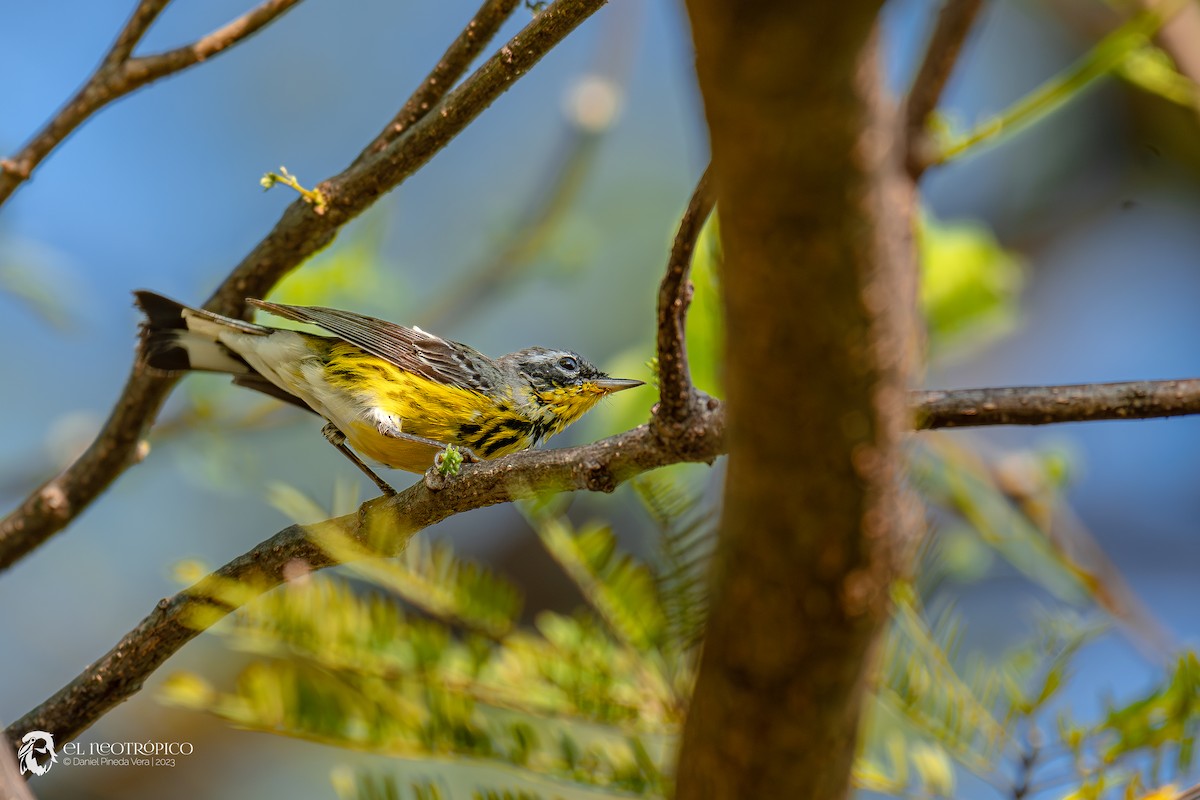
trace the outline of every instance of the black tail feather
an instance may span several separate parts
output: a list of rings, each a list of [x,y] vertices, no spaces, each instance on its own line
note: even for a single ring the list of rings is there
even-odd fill
[[[180,334],[187,331],[187,325],[183,315],[184,305],[161,295],[145,290],[134,291],[136,304],[146,316],[140,329],[139,357],[142,362],[153,369],[171,372],[188,371],[191,365],[187,350],[180,342]]]
[[[191,332],[185,312],[202,315],[224,321],[222,317],[191,309],[184,304],[150,291],[139,290],[134,292],[136,304],[145,315],[140,331],[139,358],[147,367],[164,372],[182,372],[197,369],[239,374],[252,371],[243,358],[224,345],[207,336]],[[189,348],[197,348],[205,360],[198,364],[193,361],[193,353]],[[230,320],[231,326],[253,326]],[[213,353],[219,355],[214,364]]]
[[[270,335],[272,329],[193,308],[153,292],[139,290],[134,292],[136,305],[145,315],[140,331],[139,356],[141,362],[152,369],[172,373],[200,370],[231,374],[235,384],[249,388],[315,413],[303,400],[272,383],[252,368],[242,356],[220,341],[214,330],[230,330],[245,334]]]
[[[138,290],[134,292],[136,306],[147,316],[145,327],[158,330],[171,329],[186,329],[187,325],[183,315],[186,306],[159,294],[145,290]]]

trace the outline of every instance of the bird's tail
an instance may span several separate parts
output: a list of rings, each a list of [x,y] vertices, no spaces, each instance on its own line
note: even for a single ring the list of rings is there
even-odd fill
[[[255,335],[267,335],[271,329],[186,306],[156,293],[142,290],[135,292],[136,303],[145,315],[140,332],[140,357],[142,362],[153,369],[172,372],[195,370],[219,372],[240,376],[256,374],[243,358],[220,341],[221,334],[230,332]]]

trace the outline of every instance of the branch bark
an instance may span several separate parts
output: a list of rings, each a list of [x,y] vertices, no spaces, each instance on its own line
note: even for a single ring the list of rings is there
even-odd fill
[[[888,610],[887,587],[909,542],[913,508],[901,490],[901,435],[906,423],[906,380],[915,345],[913,322],[915,272],[911,248],[912,196],[896,134],[900,121],[884,105],[871,38],[879,2],[799,3],[790,0],[687,0],[709,133],[724,255],[722,282],[726,304],[726,404],[730,447],[710,619],[677,769],[676,799],[763,797],[836,799],[847,795],[865,676]]]
[[[570,32],[604,4],[605,0],[556,0],[435,107],[381,152],[355,162],[347,170],[317,186],[329,200],[325,213],[319,215],[303,200],[292,202],[271,232],[236,266],[205,304],[205,308],[234,317],[245,313],[245,297],[264,297],[282,277],[332,241],[338,230],[421,167]],[[136,365],[103,429],[86,452],[63,472],[34,491],[21,505],[0,522],[0,570],[11,565],[69,523],[145,451],[139,443],[174,384],[173,379],[143,373]],[[469,24],[462,37],[477,35]]]
[[[108,711],[140,690],[145,679],[186,643],[231,611],[283,582],[290,565],[301,563],[310,571],[335,565],[335,560],[318,544],[321,537],[340,533],[380,557],[397,555],[414,533],[458,513],[551,492],[587,490],[610,492],[623,482],[643,472],[683,460],[662,445],[647,425],[586,446],[557,450],[529,451],[476,465],[465,465],[459,475],[442,479],[435,488],[422,481],[393,497],[369,501],[356,513],[309,526],[290,526],[227,564],[192,587],[158,603],[155,609],[114,647],[53,696],[10,725],[5,732],[14,747],[29,729],[53,732],[56,743],[72,740]],[[702,434],[705,447],[697,451],[697,460],[711,460],[724,451],[724,415],[719,411],[699,413],[691,422]]]
[[[706,168],[696,187],[680,223],[669,258],[667,272],[660,286],[657,305],[657,351],[660,401],[654,410],[653,424],[664,439],[680,442],[687,436],[686,423],[695,405],[705,400],[692,384],[686,353],[686,313],[691,300],[691,285],[687,278],[698,237],[716,202],[710,175],[711,168]]]
[[[945,86],[959,58],[960,52],[982,6],[982,0],[946,0],[940,12],[921,64],[908,94],[905,106],[903,139],[906,143],[906,166],[912,180],[917,180],[932,162],[929,137],[927,132],[929,119],[937,107]]]
[[[1123,382],[1118,383],[973,389],[914,392],[911,397],[916,429],[1004,425],[1036,425],[1069,422],[1170,417],[1200,413],[1200,379]]]
[[[57,113],[13,158],[0,160],[0,206],[6,201],[44,159],[73,131],[100,108],[154,81],[197,64],[251,36],[297,4],[300,0],[269,0],[246,14],[190,44],[170,51],[135,58],[131,54],[150,26],[171,0],[142,0],[97,69],[78,92]]]

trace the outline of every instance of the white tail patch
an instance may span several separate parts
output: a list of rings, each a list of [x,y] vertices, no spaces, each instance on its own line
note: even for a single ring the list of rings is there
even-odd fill
[[[186,351],[191,369],[236,374],[249,374],[251,371],[245,363],[233,357],[225,346],[209,338],[206,333],[201,333],[190,330],[186,331],[175,331],[175,343]]]

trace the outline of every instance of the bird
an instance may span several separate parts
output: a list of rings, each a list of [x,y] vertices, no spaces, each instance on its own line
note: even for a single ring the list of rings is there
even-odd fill
[[[326,421],[321,431],[327,440],[371,479],[385,495],[396,491],[354,452],[389,468],[421,473],[436,465],[449,446],[457,447],[467,462],[491,459],[526,450],[560,432],[610,394],[643,385],[643,381],[610,377],[574,351],[531,346],[493,359],[468,346],[424,331],[353,312],[316,306],[297,306],[247,298],[247,304],[284,319],[314,325],[324,332],[318,334],[251,323],[189,306],[149,290],[134,291],[136,305],[144,314],[139,336],[139,363],[154,372],[172,374],[200,371],[230,374],[235,384],[253,389],[316,413]]]

